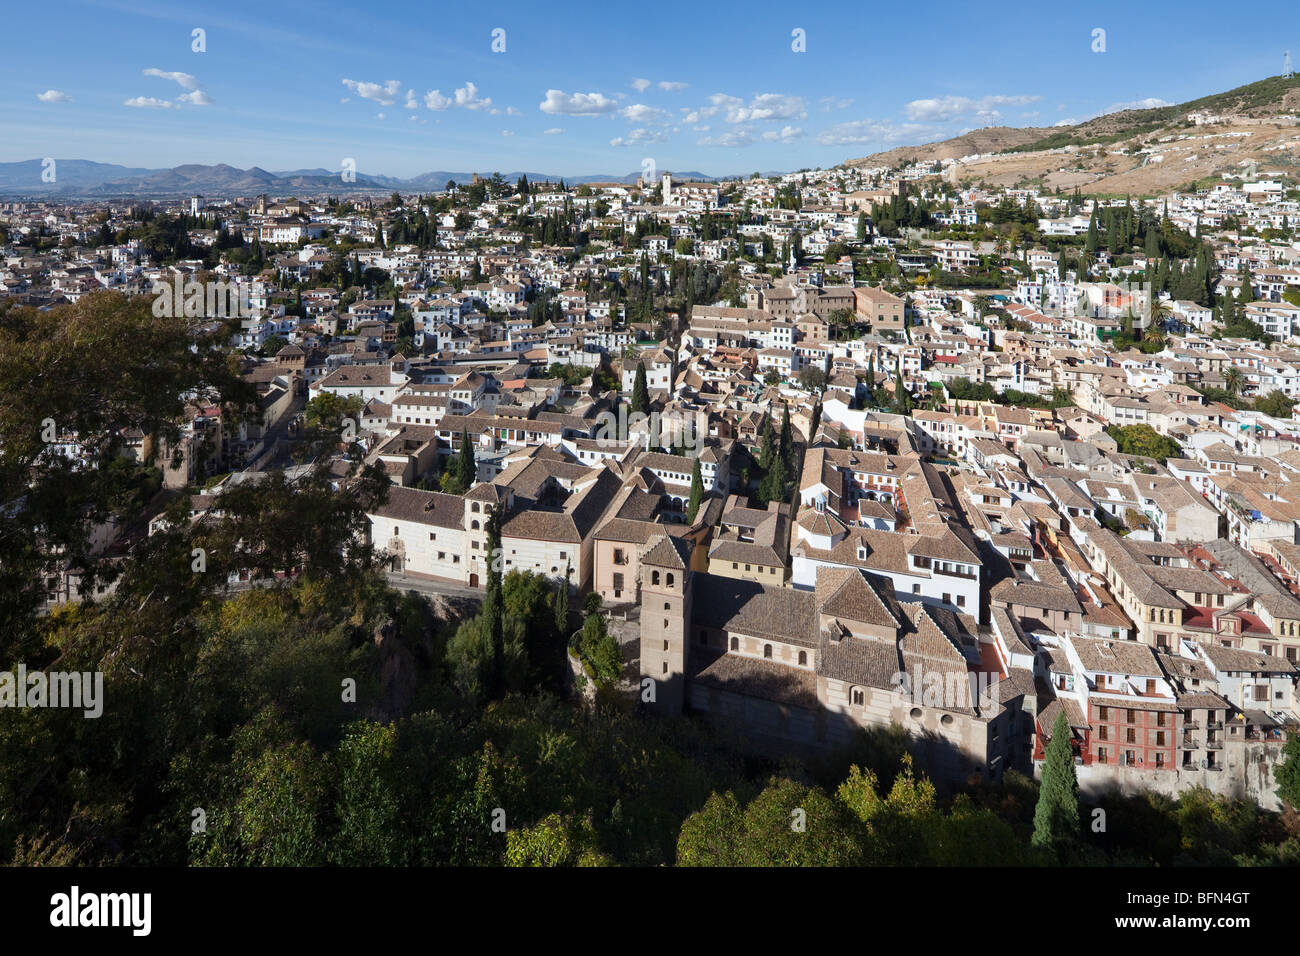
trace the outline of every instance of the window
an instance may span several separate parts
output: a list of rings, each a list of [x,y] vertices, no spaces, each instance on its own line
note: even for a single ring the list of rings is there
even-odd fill
[[[944,593],[942,597],[943,599],[943,603],[948,604],[952,604],[951,597],[951,593]]]
[[[660,573],[658,570],[654,570],[651,575],[652,585],[660,585]]]
[[[1126,722],[1132,723],[1136,721],[1135,711],[1131,709],[1127,709],[1126,714]]]
[[[921,588],[920,584],[912,584],[912,594],[921,594]]]
[[[669,648],[669,643],[667,639],[665,639],[663,643],[664,645],[664,651],[667,652]]]
[[[805,651],[800,651],[798,655],[798,664],[801,666],[807,666],[807,655]]]
[[[477,502],[473,502],[471,506],[471,511],[474,513],[480,513],[480,504]]]
[[[966,601],[964,595],[959,594],[956,600],[957,606],[961,607],[965,607]]]
[[[730,640],[730,649],[733,651],[739,651],[739,642],[738,638],[733,636]]]
[[[664,662],[662,666],[662,673],[667,674],[668,672],[668,663]]]
[[[865,697],[863,689],[855,688],[852,691],[852,702],[854,705],[861,706],[864,704]]]
[[[400,530],[398,526],[394,526],[393,535],[395,537],[399,536],[399,534]]]
[[[668,572],[666,576],[666,584],[669,588],[674,586],[674,576],[673,572]]]
[[[436,540],[436,533],[430,532],[429,536],[429,540],[431,541]]]
[[[772,644],[764,644],[764,659],[772,659]]]
[[[1125,741],[1128,743],[1136,743],[1136,730],[1133,728],[1128,728],[1126,731]]]
[[[663,619],[663,628],[666,630],[669,626],[669,620],[667,619]]]
[[[613,576],[613,586],[616,591],[620,591],[624,589],[624,575],[621,573],[615,573]]]

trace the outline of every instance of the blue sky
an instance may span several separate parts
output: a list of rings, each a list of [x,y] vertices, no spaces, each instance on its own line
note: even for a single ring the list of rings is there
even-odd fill
[[[314,0],[201,4],[155,0],[85,0],[8,5],[0,70],[0,162],[54,156],[153,167],[218,162],[269,169],[339,168],[344,157],[355,158],[359,171],[404,176],[435,170],[491,172],[524,169],[572,175],[635,172],[650,157],[658,169],[698,170],[714,175],[829,165],[893,146],[929,142],[985,125],[1046,125],[1085,118],[1129,102],[1178,102],[1279,73],[1285,47],[1300,61],[1300,9],[1293,0],[1266,0],[1235,8],[1199,0],[1151,5],[1007,3],[882,4],[832,1],[802,6],[760,3],[456,4]],[[206,30],[206,53],[192,51],[192,29]],[[1095,28],[1105,29],[1105,53],[1091,51]],[[493,29],[504,29],[505,53],[492,52]],[[806,53],[792,51],[794,29],[805,31]]]

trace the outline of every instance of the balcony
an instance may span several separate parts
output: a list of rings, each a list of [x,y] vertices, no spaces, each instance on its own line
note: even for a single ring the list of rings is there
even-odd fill
[[[1206,748],[1210,750],[1220,750],[1223,748],[1223,744],[1222,740],[1216,740],[1210,740],[1206,742]]]
[[[1184,737],[1179,745],[1183,749],[1199,749],[1203,746],[1199,741],[1191,737]]]

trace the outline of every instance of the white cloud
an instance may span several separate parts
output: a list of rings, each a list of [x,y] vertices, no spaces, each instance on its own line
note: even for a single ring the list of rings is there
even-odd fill
[[[339,100],[340,104],[345,104],[349,102],[350,102],[350,97],[343,97]]]
[[[490,98],[483,98],[478,95],[478,90],[474,82],[467,82],[465,86],[454,91],[455,102],[457,106],[472,110],[483,110],[491,108],[492,102]]]
[[[124,105],[129,107],[138,108],[171,109],[175,108],[175,104],[170,101],[151,97],[138,96],[124,101]]]
[[[148,68],[143,71],[143,75],[156,77],[174,81],[187,91],[197,90],[200,86],[197,80],[193,75],[182,72],[169,72],[160,70],[156,68]]]
[[[385,118],[385,113],[381,112],[377,114],[377,119],[382,120],[386,119]]]
[[[543,131],[543,135],[563,135],[566,131],[562,128],[557,128],[550,128]]]
[[[1144,99],[1128,102],[1115,103],[1097,115],[1103,115],[1128,110],[1143,110],[1174,105],[1160,98],[1149,97]]]
[[[514,131],[506,129],[502,131],[501,135],[504,137],[511,137],[515,135]]]
[[[196,90],[189,93],[179,94],[178,100],[190,103],[195,106],[204,106],[211,105],[213,101],[203,90]]]
[[[412,88],[406,91],[406,97],[404,107],[409,110],[416,110],[420,106],[415,92]]]
[[[668,92],[679,92],[688,88],[690,84],[680,81],[660,81],[658,84],[659,88]]]
[[[651,80],[643,78],[634,78],[630,84],[630,86],[639,92],[643,92],[653,84]]]
[[[443,111],[449,108],[452,104],[451,98],[443,96],[439,90],[431,90],[426,93],[424,99],[424,103],[427,109],[435,111]]]
[[[665,132],[658,130],[651,130],[643,128],[638,128],[631,131],[626,137],[617,137],[610,140],[610,145],[616,147],[663,143],[668,139]]]
[[[671,121],[671,114],[667,111],[642,104],[636,104],[625,107],[620,111],[620,115],[632,122],[637,123],[662,124]]]
[[[819,133],[816,138],[819,144],[827,146],[835,146],[886,143],[893,143],[901,141],[922,142],[936,134],[933,129],[920,124],[898,124],[867,119],[837,124]]]
[[[542,112],[550,114],[589,116],[607,114],[617,109],[617,101],[600,93],[575,93],[571,95],[555,89],[549,89],[539,107]]]
[[[773,142],[789,143],[804,136],[804,132],[801,128],[793,127],[788,125],[779,130],[770,130],[762,133],[762,139],[766,141]]]
[[[65,103],[71,101],[71,97],[59,90],[51,89],[37,95],[38,100],[47,103]]]
[[[803,97],[769,93],[755,96],[747,106],[742,98],[716,92],[709,97],[711,105],[687,112],[683,121],[689,124],[697,124],[703,119],[722,114],[726,122],[736,124],[768,120],[801,120],[807,117],[807,106]]]
[[[939,98],[917,99],[906,104],[905,109],[908,119],[917,122],[941,122],[963,117],[973,117],[979,121],[990,122],[999,119],[1001,115],[997,107],[1014,106],[1024,106],[1040,100],[1040,95],[991,95],[978,99],[952,95]]]
[[[522,112],[512,106],[506,107],[506,115],[511,116],[521,116]]]
[[[400,81],[391,80],[382,85],[377,83],[345,79],[341,82],[357,96],[374,101],[386,106],[393,105],[397,93],[401,86]]]
[[[850,107],[855,101],[851,98],[839,98],[832,96],[823,97],[818,101],[821,105],[820,112],[830,112],[834,109],[844,109]]]
[[[709,147],[711,146],[718,147],[741,148],[750,146],[754,142],[752,134],[748,129],[741,127],[726,132],[716,137],[705,137],[698,140],[696,145]]]

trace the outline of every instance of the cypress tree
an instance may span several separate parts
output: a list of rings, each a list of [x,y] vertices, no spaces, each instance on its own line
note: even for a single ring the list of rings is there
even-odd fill
[[[912,407],[912,403],[911,398],[904,385],[901,373],[901,368],[896,372],[895,379],[895,386],[894,409],[896,413],[905,415],[910,414]]]
[[[502,563],[501,530],[503,506],[499,503],[494,506],[486,525],[488,565],[483,611],[492,647],[491,678],[488,685],[494,694],[502,689],[504,682],[504,605],[501,567]]]
[[[1070,744],[1071,734],[1069,723],[1063,709],[1058,714],[1046,749],[1039,797],[1035,812],[1032,845],[1057,851],[1077,838],[1080,831],[1078,788],[1072,749]]]
[[[456,464],[456,475],[464,491],[468,491],[473,485],[477,474],[475,458],[473,448],[468,436],[467,430],[463,430],[460,452]]]
[[[569,582],[571,574],[571,564],[567,564],[563,581],[558,583],[554,606],[556,632],[563,638],[567,638],[567,631],[569,611]]]
[[[779,439],[779,457],[784,461],[789,463],[792,445],[792,434],[788,406],[783,406],[783,417]]]
[[[647,413],[649,405],[648,391],[646,373],[643,361],[639,361],[635,376],[631,404],[632,413]]]
[[[772,469],[774,463],[777,459],[776,441],[770,418],[766,417],[764,421],[761,436],[761,446],[759,464],[761,469],[766,473]]]
[[[693,463],[690,495],[687,516],[688,524],[694,524],[703,496],[704,491],[702,481],[700,461],[697,456]]]

